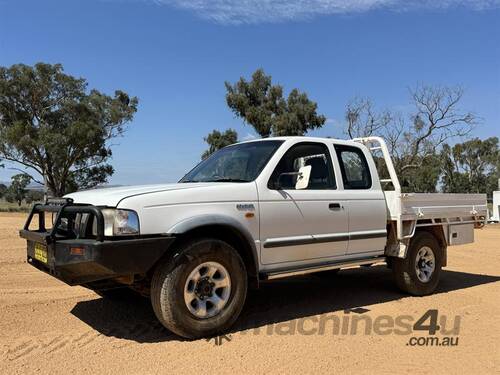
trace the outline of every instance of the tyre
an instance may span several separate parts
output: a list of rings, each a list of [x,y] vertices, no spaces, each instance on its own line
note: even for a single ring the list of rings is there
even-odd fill
[[[181,245],[176,251],[179,255],[174,260],[166,261],[158,266],[153,275],[151,286],[151,300],[154,311],[158,319],[166,328],[180,336],[191,339],[212,336],[228,329],[237,319],[243,307],[247,291],[247,276],[245,266],[237,251],[229,244],[221,240],[204,238],[195,240]]]
[[[436,238],[430,232],[418,232],[410,241],[410,245],[405,259],[397,258],[392,258],[392,268],[397,286],[402,290],[410,294],[417,296],[421,296],[430,294],[434,292],[438,284],[442,266],[442,250]]]

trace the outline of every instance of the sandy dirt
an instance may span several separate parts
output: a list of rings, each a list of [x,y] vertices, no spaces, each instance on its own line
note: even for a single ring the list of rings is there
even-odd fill
[[[359,269],[342,270],[335,278],[324,278],[312,275],[263,285],[260,290],[250,292],[241,317],[230,334],[210,340],[184,341],[173,335],[157,323],[148,300],[140,298],[117,302],[108,301],[81,287],[71,287],[33,268],[25,262],[25,242],[17,237],[17,232],[24,222],[25,214],[0,214],[0,374],[51,373],[241,373],[340,373],[470,373],[483,374],[500,372],[500,226],[494,225],[476,231],[476,243],[449,248],[449,265],[442,274],[441,283],[435,295],[419,298],[405,296],[394,287],[389,270],[382,266]],[[431,337],[458,339],[457,346],[409,345],[411,338],[426,340],[430,335],[424,331],[398,330],[390,324],[405,318],[413,325],[428,309],[438,309],[439,324],[451,332],[444,335],[442,331]],[[355,333],[350,333],[355,319],[360,319]]]

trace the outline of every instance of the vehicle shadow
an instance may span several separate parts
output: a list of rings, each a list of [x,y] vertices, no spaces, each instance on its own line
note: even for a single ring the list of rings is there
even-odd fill
[[[375,266],[367,269],[362,268],[343,270],[337,275],[319,275],[315,274],[263,283],[260,289],[249,291],[243,312],[229,333],[235,333],[276,323],[322,314],[362,308],[369,312],[371,306],[390,301],[399,301],[408,296],[396,289],[391,272],[384,266]],[[142,343],[151,342],[182,341],[183,339],[166,330],[157,320],[148,299],[137,296],[124,300],[110,300],[103,298],[78,302],[70,312],[75,316],[105,336],[136,341]],[[453,271],[443,270],[440,285],[436,293],[445,293],[499,281],[500,277]],[[401,312],[405,313],[405,305],[401,304]]]

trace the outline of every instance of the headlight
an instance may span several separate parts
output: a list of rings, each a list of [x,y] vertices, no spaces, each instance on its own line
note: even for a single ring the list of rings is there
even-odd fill
[[[135,211],[120,209],[103,209],[102,213],[104,217],[104,236],[133,235],[139,234],[139,223],[138,216]]]

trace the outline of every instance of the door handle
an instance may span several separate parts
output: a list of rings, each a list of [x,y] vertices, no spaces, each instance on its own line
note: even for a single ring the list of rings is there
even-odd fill
[[[342,208],[340,204],[341,203],[329,203],[329,209],[335,211],[337,211],[341,209]]]

